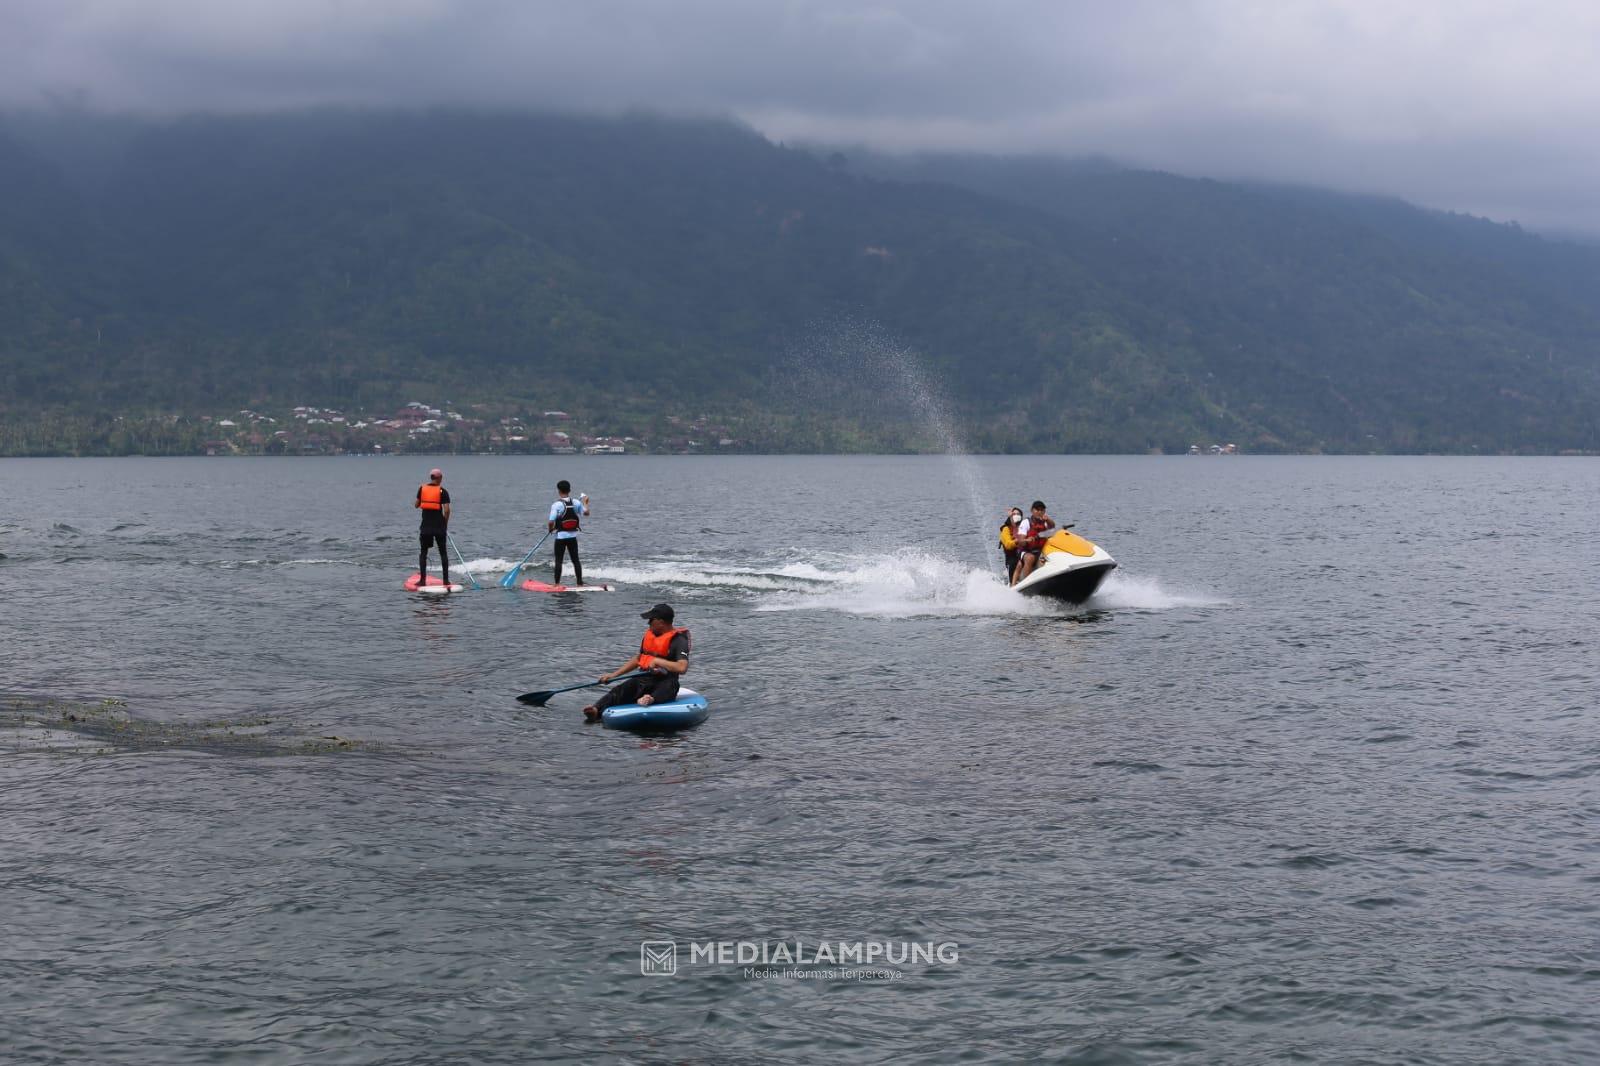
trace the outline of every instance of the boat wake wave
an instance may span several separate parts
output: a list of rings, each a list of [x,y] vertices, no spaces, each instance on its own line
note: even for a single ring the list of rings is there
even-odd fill
[[[467,559],[465,569],[472,574],[480,576],[487,574],[501,574],[507,572],[514,566],[516,561],[492,557],[484,558]],[[459,565],[456,561],[452,559],[452,571]]]
[[[1183,608],[1228,607],[1232,602],[1215,594],[1197,590],[1177,591],[1166,588],[1156,577],[1130,575],[1123,569],[1112,573],[1091,600],[1090,605],[1112,610],[1158,611]]]
[[[1076,607],[1052,600],[1021,597],[1004,585],[997,568],[985,570],[957,560],[926,553],[904,552],[890,554],[836,555],[811,563],[735,566],[688,559],[656,561],[632,567],[606,567],[596,575],[606,582],[684,590],[724,590],[745,594],[759,611],[831,611],[862,616],[893,618],[944,616],[1048,617],[1105,609],[1156,611],[1176,608],[1222,606],[1228,601],[1203,593],[1177,593],[1164,588],[1158,579],[1113,572],[1092,599]]]

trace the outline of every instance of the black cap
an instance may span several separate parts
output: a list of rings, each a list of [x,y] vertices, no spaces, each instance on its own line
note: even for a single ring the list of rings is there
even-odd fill
[[[675,612],[671,605],[664,603],[658,603],[640,616],[646,620],[659,618],[670,623],[674,620]]]

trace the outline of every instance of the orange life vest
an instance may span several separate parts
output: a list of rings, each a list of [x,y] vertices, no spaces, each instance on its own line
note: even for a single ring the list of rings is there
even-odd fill
[[[658,636],[647,628],[641,642],[641,651],[638,661],[639,669],[651,669],[651,658],[664,658],[668,655],[672,641],[678,634],[683,634],[688,644],[688,628],[676,627]]]
[[[439,485],[425,484],[419,487],[419,497],[421,509],[428,511],[442,511],[442,489]]]

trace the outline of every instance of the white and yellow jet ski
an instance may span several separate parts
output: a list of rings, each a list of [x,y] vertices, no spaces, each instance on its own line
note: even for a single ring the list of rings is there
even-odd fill
[[[1104,549],[1082,537],[1060,528],[1045,541],[1039,563],[1028,577],[1013,587],[1015,591],[1027,596],[1043,596],[1079,604],[1092,596],[1106,576],[1118,565]]]

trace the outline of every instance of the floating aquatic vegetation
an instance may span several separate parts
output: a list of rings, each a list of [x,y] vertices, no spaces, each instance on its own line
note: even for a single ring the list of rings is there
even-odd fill
[[[344,754],[379,750],[374,743],[332,734],[307,735],[299,725],[260,715],[239,718],[175,722],[140,719],[127,710],[125,700],[110,698],[99,702],[0,696],[0,754],[74,754],[103,755],[179,751],[224,756],[271,757]]]

